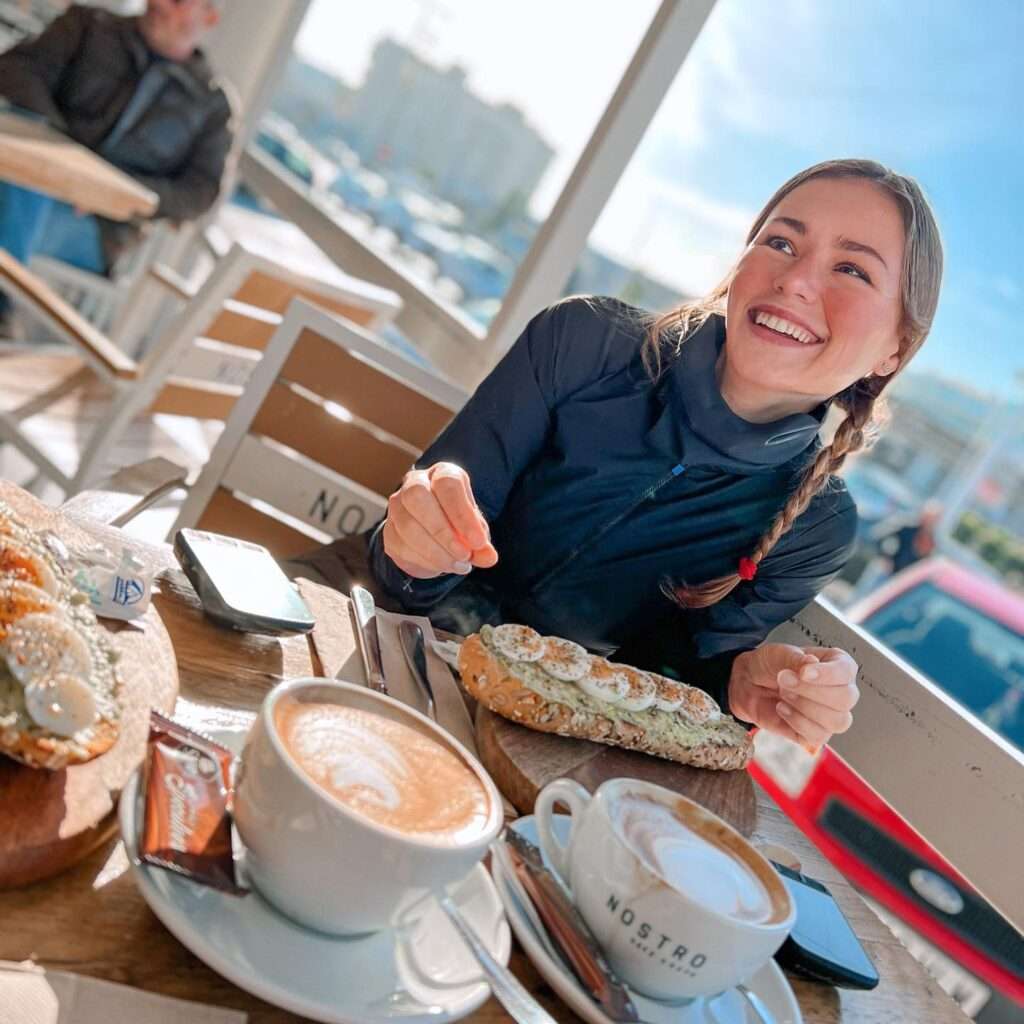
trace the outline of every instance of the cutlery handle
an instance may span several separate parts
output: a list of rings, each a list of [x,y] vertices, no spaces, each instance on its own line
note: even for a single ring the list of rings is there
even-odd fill
[[[763,1024],[776,1024],[774,1016],[759,996],[744,984],[740,983],[735,988],[750,1006]]]
[[[473,953],[488,979],[493,994],[518,1024],[556,1024],[555,1020],[543,1009],[510,971],[495,960],[465,919],[459,909],[448,895],[440,892],[437,897],[439,903],[468,947]]]
[[[425,643],[422,629],[418,624],[408,620],[401,620],[398,629],[400,642],[407,665],[416,684],[425,699],[428,717],[435,721],[437,720],[436,707],[427,667]]]
[[[360,652],[368,685],[379,692],[387,694],[388,690],[383,670],[375,605],[372,595],[363,587],[356,585],[351,588],[352,611],[356,624]]]

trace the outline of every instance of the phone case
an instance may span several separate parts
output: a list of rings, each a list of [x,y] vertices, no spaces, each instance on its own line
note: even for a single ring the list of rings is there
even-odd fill
[[[283,573],[266,548],[233,538],[201,531],[178,530],[174,542],[175,555],[196,591],[205,611],[216,621],[238,630],[275,634],[289,632],[309,632],[315,624],[311,613],[294,586]]]

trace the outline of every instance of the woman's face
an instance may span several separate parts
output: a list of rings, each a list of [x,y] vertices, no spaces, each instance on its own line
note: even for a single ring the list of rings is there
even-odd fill
[[[899,206],[885,190],[863,179],[818,178],[801,185],[782,199],[739,261],[727,298],[725,359],[721,375],[722,393],[742,416],[746,409],[750,418],[771,419],[812,408],[868,374],[889,375],[898,368],[898,331],[901,318],[901,280],[905,234]]]

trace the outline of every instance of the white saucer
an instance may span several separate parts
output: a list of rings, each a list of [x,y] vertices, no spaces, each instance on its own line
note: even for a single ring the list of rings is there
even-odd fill
[[[371,935],[352,938],[336,938],[305,929],[277,912],[255,891],[244,897],[233,897],[137,860],[137,837],[142,819],[138,771],[122,792],[119,809],[120,826],[136,882],[151,909],[176,938],[214,970],[247,991],[279,1007],[326,1024],[374,1024],[396,1020],[438,1023],[460,1019],[480,1006],[491,994],[478,966],[441,909],[435,903],[418,920]],[[492,955],[503,965],[508,962],[512,940],[495,887],[483,866],[478,864],[462,882],[448,891]],[[244,733],[217,730],[210,737],[237,750]]]
[[[497,858],[491,857],[491,870],[514,933],[538,971],[567,1005],[580,1017],[591,1024],[614,1024],[579,984],[574,975],[545,949],[545,943],[529,919],[503,872]],[[709,1004],[699,1001],[686,1007],[672,1007],[646,998],[631,991],[630,993],[641,1020],[650,1024],[761,1024],[739,994],[734,991],[726,993]],[[793,992],[780,968],[771,959],[747,984],[760,996],[779,1024],[802,1024],[803,1020]],[[534,816],[523,816],[509,826],[539,846]],[[555,815],[555,830],[562,842],[568,838],[569,816]]]

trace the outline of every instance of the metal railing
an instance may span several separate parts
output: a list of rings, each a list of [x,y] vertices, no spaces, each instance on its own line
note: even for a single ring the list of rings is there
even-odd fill
[[[385,255],[375,250],[350,231],[319,201],[311,188],[282,168],[274,159],[251,144],[242,155],[239,170],[241,179],[253,192],[269,201],[280,214],[295,224],[346,273],[392,290],[401,296],[404,307],[395,319],[396,326],[437,369],[457,383],[471,390],[490,369],[490,353],[484,342],[484,331],[464,313],[430,293],[428,289]]]

